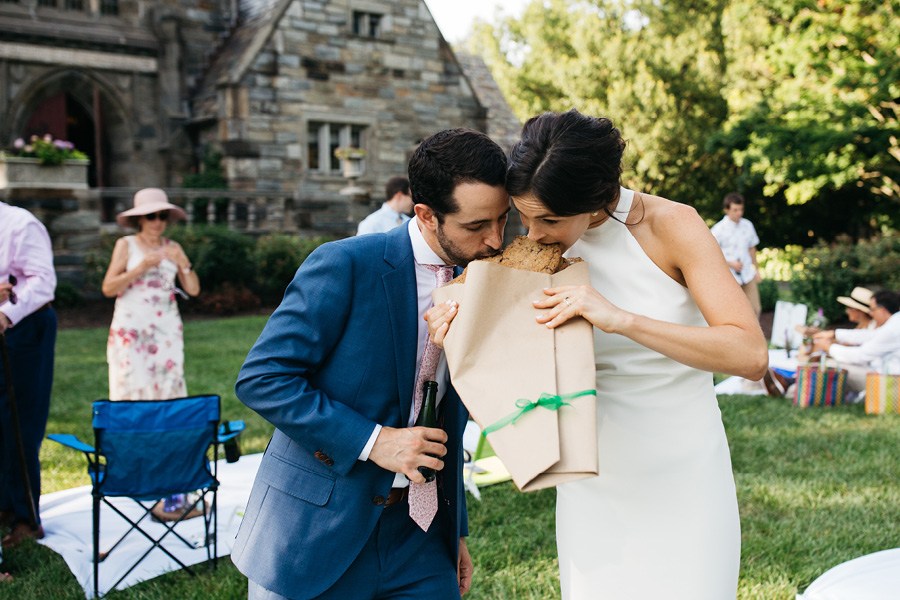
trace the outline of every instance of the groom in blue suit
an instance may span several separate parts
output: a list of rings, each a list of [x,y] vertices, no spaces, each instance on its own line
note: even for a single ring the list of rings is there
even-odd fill
[[[440,428],[413,427],[413,388],[428,332],[424,319],[436,281],[435,272],[424,265],[460,265],[498,253],[510,203],[504,187],[507,158],[496,144],[480,132],[458,129],[439,132],[423,141],[410,159],[409,174],[416,217],[387,233],[358,236],[322,245],[303,263],[241,369],[236,386],[237,397],[276,427],[261,464],[231,557],[248,579],[250,600],[403,598],[458,599],[471,584],[472,563],[463,538],[468,534],[462,474],[462,436],[468,414],[450,385],[444,358],[438,364]],[[425,530],[410,518],[407,482],[423,483],[418,466],[438,469],[437,513]]]

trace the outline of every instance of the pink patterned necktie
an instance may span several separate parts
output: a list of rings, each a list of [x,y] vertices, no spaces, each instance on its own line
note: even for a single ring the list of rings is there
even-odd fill
[[[436,479],[428,483],[410,483],[409,496],[408,500],[410,517],[420,526],[423,531],[427,531],[435,516],[438,506]],[[422,407],[422,390],[425,381],[434,380],[441,352],[441,348],[433,344],[430,339],[426,341],[413,392],[414,423]],[[436,287],[441,287],[450,281],[453,277],[453,267],[442,265],[422,265],[436,273]]]

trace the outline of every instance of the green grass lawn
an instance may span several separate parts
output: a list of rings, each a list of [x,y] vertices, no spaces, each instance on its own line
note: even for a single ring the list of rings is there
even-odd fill
[[[743,600],[790,599],[829,567],[873,551],[900,546],[900,417],[867,417],[859,406],[830,409],[794,409],[787,401],[765,397],[733,396],[719,399],[730,442],[740,503],[743,540],[739,597]],[[517,598],[558,598],[554,532],[554,491],[520,494],[510,482],[484,489],[481,503],[470,499],[470,546],[477,569],[470,599]],[[245,453],[263,451],[271,428],[234,398],[233,383],[243,358],[264,324],[264,317],[241,317],[233,319],[190,321],[185,324],[188,388],[191,393],[216,393],[222,395],[224,416],[247,420],[248,428],[241,441]],[[61,330],[59,337],[49,432],[72,432],[90,441],[90,402],[106,395],[105,329]],[[0,598],[31,599],[76,599],[85,597],[60,557],[48,549],[30,543],[5,555],[8,568],[17,578],[13,584],[0,584]],[[225,558],[214,575],[202,570],[198,578],[175,572],[108,596],[114,599],[197,599],[246,597],[246,581]],[[49,442],[42,449],[45,493],[88,483],[82,456]]]

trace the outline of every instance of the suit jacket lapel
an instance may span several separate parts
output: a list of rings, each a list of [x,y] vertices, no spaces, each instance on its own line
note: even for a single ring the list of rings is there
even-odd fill
[[[394,334],[394,348],[402,425],[408,421],[414,382],[417,342],[417,330],[418,308],[414,258],[411,245],[406,227],[397,227],[387,234],[384,260],[391,268],[382,277],[391,324],[391,328]]]

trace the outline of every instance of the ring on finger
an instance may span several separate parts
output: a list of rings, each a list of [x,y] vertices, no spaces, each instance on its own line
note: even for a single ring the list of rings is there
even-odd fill
[[[572,302],[569,297],[564,297],[563,301],[565,302],[567,306],[571,306],[572,304]]]

